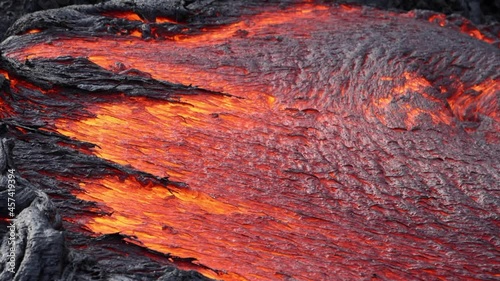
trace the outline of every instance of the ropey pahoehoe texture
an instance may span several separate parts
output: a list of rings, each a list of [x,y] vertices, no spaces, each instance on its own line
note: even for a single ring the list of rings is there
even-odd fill
[[[112,1],[97,5],[75,6],[29,14],[13,24],[0,47],[2,169],[15,168],[19,186],[18,215],[19,247],[18,280],[202,280],[209,278],[227,280],[423,280],[445,279],[494,280],[498,271],[499,135],[500,58],[498,37],[494,30],[477,27],[464,18],[425,11],[397,12],[357,6],[291,1],[191,1]],[[3,268],[2,278],[13,277]],[[2,255],[7,252],[4,238]]]

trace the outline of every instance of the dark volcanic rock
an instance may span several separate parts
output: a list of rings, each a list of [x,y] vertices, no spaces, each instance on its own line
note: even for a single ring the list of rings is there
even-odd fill
[[[427,0],[413,1],[391,0],[339,0],[338,3],[354,3],[362,5],[368,5],[383,9],[397,9],[409,11],[415,9],[419,9],[435,11],[446,14],[456,13],[468,18],[477,24],[481,23],[496,22],[500,21],[500,1],[496,0]]]
[[[18,213],[14,221],[9,224],[1,246],[1,251],[0,263],[1,267],[0,280],[51,280],[62,273],[66,257],[64,237],[64,233],[61,228],[61,219],[55,207],[46,194],[32,186],[29,182],[19,176],[17,172],[12,173],[15,177],[15,191],[7,191],[6,186],[9,179],[8,170],[15,169],[12,159],[12,144],[2,138],[0,156],[2,190],[0,194],[1,203],[12,201],[7,199],[14,198],[15,208]],[[12,270],[12,260],[15,265],[15,275]],[[2,212],[7,210],[6,206],[2,206]],[[7,194],[14,192],[13,197]],[[15,258],[11,259],[12,252]],[[13,237],[15,239],[5,239]]]

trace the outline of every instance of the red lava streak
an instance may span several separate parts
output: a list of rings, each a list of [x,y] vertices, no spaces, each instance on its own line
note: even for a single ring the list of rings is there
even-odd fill
[[[473,61],[464,59],[453,49],[462,44],[485,44],[459,34],[449,41],[457,44],[443,50],[438,39],[447,30],[428,22],[357,7],[303,4],[244,17],[232,23],[154,40],[142,38],[141,31],[135,30],[124,36],[107,35],[98,37],[55,37],[51,40],[6,50],[6,56],[20,61],[62,57],[83,57],[118,76],[144,72],[153,79],[198,87],[208,92],[189,95],[174,91],[172,100],[116,94],[116,100],[97,102],[86,107],[88,115],[81,118],[55,117],[50,125],[53,132],[97,145],[91,152],[102,159],[177,182],[185,183],[187,187],[143,183],[131,175],[127,178],[112,176],[79,179],[80,190],[72,193],[80,199],[95,202],[111,214],[86,219],[85,226],[97,235],[118,232],[138,238],[129,242],[182,258],[195,258],[203,275],[224,280],[379,280],[447,280],[459,270],[467,271],[456,279],[474,279],[482,274],[495,279],[494,267],[485,270],[484,264],[500,265],[494,256],[496,238],[489,233],[474,232],[474,220],[453,224],[463,213],[490,223],[488,209],[494,207],[488,190],[476,189],[468,180],[481,174],[481,161],[463,164],[463,169],[453,170],[450,163],[465,162],[460,154],[454,159],[438,152],[448,149],[456,154],[487,130],[498,128],[499,78],[471,79]],[[106,12],[104,16],[145,22],[138,14],[131,12]],[[417,51],[429,37],[441,46],[429,51]],[[393,31],[395,25],[409,26],[407,34]],[[445,26],[445,18],[434,16],[429,21]],[[478,30],[466,29],[476,38],[487,41]],[[476,254],[475,244],[485,245],[485,255]],[[176,23],[166,17],[156,17],[156,23]],[[11,81],[12,89],[31,85]],[[386,36],[376,48],[370,45],[381,36]],[[450,59],[435,59],[441,53],[452,54]],[[465,134],[462,126],[477,124]],[[495,142],[491,132],[484,146]],[[361,30],[373,27],[373,35]],[[38,36],[37,30],[23,36]]]
[[[131,12],[124,11],[120,11],[118,12],[109,12],[103,13],[103,16],[111,17],[115,18],[126,19],[132,21],[143,21],[139,15],[135,13]]]

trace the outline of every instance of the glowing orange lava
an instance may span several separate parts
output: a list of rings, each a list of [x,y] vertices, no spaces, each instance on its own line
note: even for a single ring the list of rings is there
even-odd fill
[[[329,269],[347,267],[362,271],[364,266],[373,265],[373,261],[360,260],[351,263],[349,249],[362,249],[385,261],[379,273],[392,280],[407,280],[409,276],[400,276],[392,270],[400,265],[387,249],[403,248],[409,254],[415,246],[402,243],[409,237],[420,244],[427,242],[416,234],[394,231],[393,236],[382,241],[367,233],[377,231],[379,226],[367,227],[368,219],[359,222],[352,218],[358,214],[338,210],[378,209],[377,204],[359,203],[358,198],[326,196],[337,192],[342,187],[332,166],[350,169],[337,163],[323,164],[327,156],[318,154],[313,146],[331,145],[330,151],[336,151],[332,139],[345,137],[335,131],[324,133],[322,126],[342,113],[341,109],[327,107],[322,101],[329,93],[311,90],[306,85],[298,90],[287,88],[275,77],[266,77],[266,62],[276,59],[271,55],[259,54],[259,43],[277,47],[283,40],[278,27],[283,26],[290,38],[309,38],[312,32],[333,24],[331,8],[322,5],[305,4],[276,12],[265,12],[222,27],[204,29],[199,34],[176,36],[167,40],[143,40],[141,31],[132,31],[128,36],[91,38],[60,38],[10,51],[7,56],[21,60],[28,58],[83,57],[108,70],[123,73],[117,65],[145,72],[155,79],[200,87],[213,93],[190,95],[177,93],[178,103],[150,98],[121,96],[114,101],[93,104],[87,109],[94,117],[79,120],[60,118],[56,120],[53,129],[60,134],[97,145],[92,152],[98,157],[160,177],[187,184],[187,189],[174,186],[145,185],[131,176],[126,179],[110,176],[99,179],[81,179],[81,191],[74,193],[79,199],[95,202],[104,209],[112,210],[111,214],[88,219],[84,224],[96,234],[121,233],[137,237],[136,243],[158,251],[184,258],[195,258],[196,262],[211,269],[199,270],[208,277],[228,280],[332,280],[337,275]],[[386,126],[394,116],[402,116],[403,126],[409,130],[417,126],[421,118],[430,118],[433,124],[449,125],[456,121],[452,112],[462,120],[482,114],[499,121],[494,98],[500,89],[498,81],[488,81],[470,88],[478,95],[465,95],[463,88],[448,99],[429,94],[432,83],[417,73],[406,71],[400,77],[380,76],[380,83],[387,83],[388,92],[367,102],[366,115],[375,116]],[[215,64],[209,59],[248,53],[263,56],[264,63],[245,67],[227,62]],[[293,61],[293,65],[284,67],[284,78],[296,81],[309,81],[312,76],[301,61]],[[345,172],[354,189],[371,188],[378,184],[387,184],[386,177],[375,184],[352,173]],[[138,14],[130,12],[112,12],[105,15],[136,21],[144,21]],[[286,68],[300,66],[303,72],[294,77],[286,76]],[[227,41],[243,42],[248,36],[256,39],[255,45],[235,44],[228,46]],[[432,248],[424,259],[437,263],[441,257],[432,255]],[[340,6],[349,13],[361,13],[360,9]],[[441,279],[444,273],[429,270],[435,279]],[[157,23],[174,23],[166,18],[156,18]],[[378,195],[368,193],[367,198],[374,203]],[[343,278],[355,279],[360,277],[346,272]],[[397,230],[401,223],[388,220]],[[335,73],[323,73],[326,80]],[[20,85],[13,83],[13,89]]]
[[[103,16],[125,19],[133,21],[144,21],[137,13],[125,11],[113,11],[111,12],[103,13]]]
[[[494,40],[493,39],[486,36],[478,29],[471,24],[470,22],[467,22],[463,24],[460,29],[463,33],[470,35],[472,37],[490,44],[494,42]]]
[[[156,17],[156,23],[171,23],[176,24],[177,22],[169,18],[163,17]]]
[[[82,199],[99,202],[113,209],[113,215],[94,218],[86,225],[96,233],[120,232],[137,236],[140,242],[149,248],[183,257],[195,257],[200,264],[228,273],[216,275],[207,271],[205,275],[228,280],[270,280],[289,275],[304,280],[320,280],[325,278],[326,270],[322,265],[335,262],[336,256],[324,241],[337,239],[334,229],[324,226],[322,219],[307,219],[288,208],[308,208],[294,201],[268,198],[264,186],[303,188],[287,181],[288,175],[274,172],[276,166],[295,166],[293,159],[282,159],[283,152],[273,151],[271,142],[268,147],[257,144],[273,136],[301,134],[296,130],[283,125],[288,117],[284,112],[276,114],[275,107],[281,107],[266,85],[253,86],[233,77],[245,74],[244,70],[228,66],[225,72],[214,72],[200,65],[184,65],[166,60],[159,65],[156,58],[124,54],[131,48],[142,48],[143,41],[131,39],[117,43],[113,56],[101,56],[102,42],[82,42],[81,47],[73,41],[60,41],[55,44],[60,56],[65,52],[70,55],[87,55],[93,62],[112,70],[116,61],[122,61],[129,67],[149,72],[155,78],[178,83],[191,84],[211,90],[229,93],[234,96],[210,95],[182,96],[179,103],[161,102],[144,98],[132,98],[111,104],[96,105],[91,109],[97,118],[76,121],[61,119],[56,122],[57,131],[65,135],[95,143],[100,147],[94,151],[100,157],[172,180],[187,183],[191,190],[170,192],[164,187],[143,187],[132,180],[122,181],[111,179],[86,183],[81,186],[87,193],[78,195]],[[251,28],[249,34],[269,33],[274,25],[328,17],[328,11],[320,7],[316,10],[307,5],[307,9],[289,11],[281,15],[261,15],[251,22],[237,23],[216,31],[190,38],[176,38],[176,45],[155,43],[157,48],[193,48],[206,44],[212,45],[232,37],[242,28]],[[288,140],[275,140],[290,148],[302,142],[292,137]],[[49,49],[29,50],[39,56],[54,56]],[[305,237],[317,246],[293,242],[297,237]],[[132,208],[127,203],[131,194],[136,194]],[[313,269],[307,269],[310,263],[320,265]],[[264,236],[275,238],[264,243]],[[290,257],[294,260],[294,267],[289,266]],[[312,238],[320,233],[322,238]],[[345,230],[341,236],[349,236]],[[302,35],[304,30],[295,30]],[[231,166],[232,174],[226,171]]]
[[[500,80],[488,80],[480,84],[475,85],[468,90],[476,92],[474,94],[464,95],[464,89],[463,85],[459,85],[457,92],[448,99],[448,102],[453,111],[458,118],[463,121],[477,121],[480,115],[487,116],[500,123],[500,117],[498,113],[498,109],[500,106],[498,99],[498,94],[500,91]]]
[[[430,21],[428,22],[434,23],[432,22],[437,22],[440,26],[444,27],[446,24],[446,15],[442,14],[438,14],[431,16],[428,20]]]
[[[35,34],[41,32],[41,30],[39,29],[33,29],[29,30],[25,33],[30,34]]]
[[[406,128],[410,129],[414,127],[418,124],[417,119],[419,116],[424,115],[430,116],[432,120],[435,124],[443,123],[449,125],[452,123],[453,117],[446,108],[445,101],[436,97],[432,96],[426,93],[428,89],[432,87],[431,83],[424,78],[409,72],[404,72],[403,85],[395,87],[389,97],[382,97],[375,101],[375,105],[384,113],[379,115],[378,114],[379,120],[386,124],[392,115],[399,113],[405,115],[404,119]],[[412,96],[418,96],[424,98],[430,103],[434,103],[435,107],[424,108],[413,105],[409,103],[404,103],[402,106],[396,103],[401,100],[403,95]],[[381,81],[392,81],[395,79],[382,78]]]
[[[7,79],[9,80],[10,78],[9,73],[6,71],[2,69],[0,69],[0,75],[2,75]]]

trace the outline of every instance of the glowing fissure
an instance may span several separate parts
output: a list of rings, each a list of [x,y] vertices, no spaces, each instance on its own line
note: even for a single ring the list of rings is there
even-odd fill
[[[462,24],[459,26],[459,30],[463,33],[468,35],[474,38],[485,42],[491,44],[500,39],[500,33],[496,38],[492,37],[488,37],[488,36],[484,34],[468,20],[464,19]],[[429,22],[438,24],[442,27],[446,27],[449,24],[447,20],[447,16],[444,14],[436,14],[429,17],[428,20]],[[497,46],[500,47],[500,45]]]

